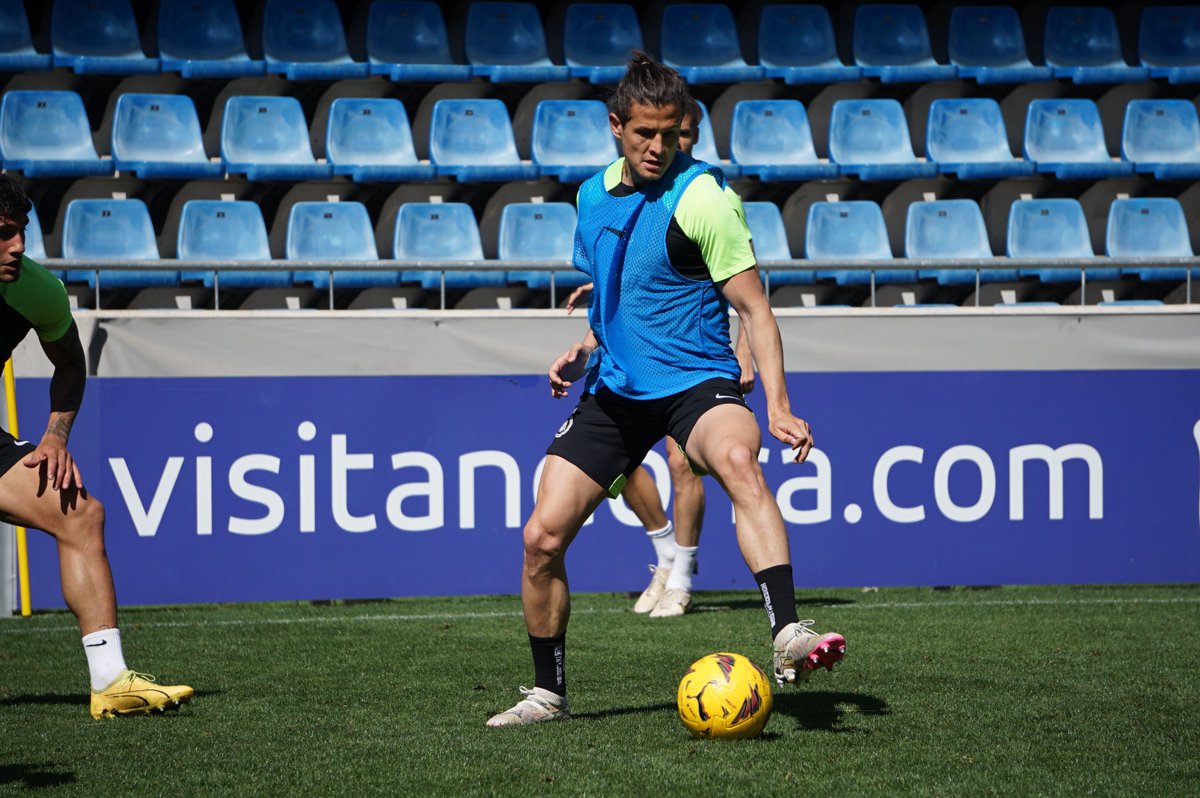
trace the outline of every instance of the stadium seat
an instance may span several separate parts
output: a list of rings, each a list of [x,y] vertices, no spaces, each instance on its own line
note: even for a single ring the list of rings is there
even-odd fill
[[[1036,165],[1016,158],[1012,155],[1000,106],[995,100],[987,98],[937,99],[930,105],[926,133],[926,154],[928,159],[935,162],[942,173],[956,173],[960,179],[1001,179],[1009,177],[1036,174]]]
[[[762,261],[790,260],[794,259],[789,247],[787,232],[777,203],[766,201],[744,202],[746,222],[751,232],[755,257],[759,264],[760,271],[768,274],[761,266]],[[813,271],[795,270],[791,271],[769,270],[769,287],[773,289],[779,286],[801,284],[811,284],[816,281]]]
[[[442,99],[433,104],[430,126],[430,156],[439,176],[451,176],[460,181],[511,181],[536,179],[539,171],[536,165],[523,163],[517,152],[509,114],[503,101],[496,99]]]
[[[505,206],[501,214],[498,239],[498,256],[503,261],[526,260],[547,260],[572,261],[577,214],[574,205],[564,202],[542,203],[511,203]],[[553,273],[555,289],[572,288],[588,282],[587,276],[572,268],[557,272],[517,270],[511,268],[507,273],[508,282],[525,282],[530,289],[549,289]]]
[[[730,149],[733,161],[740,166],[743,175],[753,175],[764,181],[799,181],[833,178],[840,172],[836,164],[819,162],[813,147],[812,135],[804,105],[798,100],[749,100],[738,102],[735,106],[730,128]]]
[[[572,77],[586,78],[590,83],[617,83],[625,72],[631,50],[643,49],[643,40],[637,14],[631,5],[620,3],[578,3],[569,6],[566,11],[563,38],[565,60]]]
[[[1194,257],[1186,219],[1180,202],[1173,198],[1134,198],[1114,200],[1110,206],[1106,237],[1106,254],[1111,257],[1128,258],[1161,258]],[[1187,280],[1187,269],[1183,267],[1157,267],[1128,266],[1122,269],[1122,273],[1136,275],[1143,280]]]
[[[137,260],[159,260],[159,253],[155,233],[147,207],[140,199],[75,199],[68,204],[63,223],[62,248],[63,258],[90,261],[104,259]],[[127,271],[101,270],[99,288],[123,288],[179,285],[179,271]],[[69,270],[66,279],[71,282],[86,281],[93,288],[98,287],[95,270]]]
[[[1038,172],[1051,172],[1061,179],[1096,179],[1133,174],[1133,164],[1113,160],[1107,150],[1101,119],[1096,103],[1085,99],[1036,99],[1029,102],[1026,118],[1024,145],[1024,158],[1036,163]]]
[[[1123,83],[1147,80],[1151,76],[1148,68],[1130,66],[1124,59],[1115,15],[1109,8],[1065,6],[1047,9],[1044,31],[1044,50],[1046,64],[1053,68],[1056,77],[1069,78],[1076,83]]]
[[[191,200],[184,204],[180,217],[177,238],[177,259],[181,261],[198,260],[271,260],[267,231],[261,211],[256,203],[247,201]],[[210,288],[216,283],[221,287],[248,287],[289,286],[292,282],[291,270],[273,268],[259,271],[224,271],[214,280],[214,271],[182,271],[183,280],[201,280]]]
[[[160,61],[156,58],[148,58],[142,50],[138,26],[130,0],[54,0],[51,21],[51,38],[54,66],[72,69],[77,74],[145,74],[160,72]]]
[[[1200,118],[1193,102],[1186,100],[1130,100],[1126,107],[1122,137],[1122,158],[1133,163],[1137,172],[1149,172],[1159,179],[1200,179]]]
[[[1007,233],[1007,255],[1014,258],[1094,258],[1090,236],[1079,200],[1067,198],[1017,200],[1011,205]],[[1080,281],[1080,269],[1051,267],[1047,268],[1022,268],[1018,271],[1022,277],[1035,276],[1044,282]],[[1117,280],[1121,274],[1118,268],[1087,269],[1088,280]]]
[[[549,175],[566,182],[582,181],[618,158],[617,146],[609,125],[607,106],[599,100],[544,100],[537,105],[532,126],[531,142],[532,158],[543,176]]]
[[[760,64],[765,68],[765,77],[784,80],[787,84],[823,84],[856,81],[862,77],[861,67],[845,65],[838,56],[835,36],[828,11],[821,5],[780,4],[763,6],[758,31],[758,51]]]
[[[244,174],[251,180],[307,180],[328,178],[332,172],[330,164],[318,164],[313,156],[308,127],[302,107],[296,98],[281,96],[230,96],[226,103],[221,132],[221,155],[227,173]]]
[[[1149,68],[1153,78],[1166,78],[1174,84],[1200,83],[1200,6],[1153,6],[1143,9],[1139,37],[1139,58],[1142,66]]]
[[[28,223],[25,230],[25,254],[31,259],[40,263],[46,259],[46,253],[43,232],[36,208],[31,206],[28,215]]]
[[[234,0],[160,0],[157,29],[159,53],[163,72],[179,72],[183,78],[231,78],[266,74],[266,61],[250,59],[246,50],[240,18]]]
[[[369,64],[352,60],[348,52],[344,28],[337,3],[332,0],[266,0],[263,10],[262,32],[262,45],[268,73],[284,74],[288,80],[336,80],[368,77]]]
[[[908,259],[987,260],[993,257],[982,213],[975,201],[967,199],[921,201],[910,204],[907,212],[905,232],[905,252]],[[975,284],[977,273],[975,269],[923,268],[917,273],[920,278],[934,278],[941,285]],[[1015,281],[1018,277],[1017,269],[983,269],[978,272],[979,282]]]
[[[370,6],[367,25],[366,44],[370,73],[387,76],[393,82],[437,82],[468,81],[473,71],[469,65],[455,63],[451,54],[446,28],[441,9],[436,3],[425,0],[378,0]]]
[[[886,83],[916,83],[954,79],[958,70],[952,65],[938,64],[933,57],[925,17],[919,6],[906,4],[866,4],[858,7],[855,14],[853,37],[853,51],[856,64],[862,68],[864,76],[877,78]]]
[[[289,213],[285,244],[286,258],[290,260],[366,261],[378,260],[374,231],[365,206],[358,202],[301,201],[293,204]],[[395,285],[398,279],[398,271],[382,271],[338,272],[333,275],[334,286],[338,288],[359,288],[384,285]],[[296,270],[293,278],[298,282],[310,282],[318,289],[329,288],[331,272],[324,270]]]
[[[170,178],[220,178],[223,174],[223,164],[209,161],[204,149],[198,116],[191,97],[187,95],[125,93],[118,98],[113,115],[111,153],[117,171],[134,171],[141,179]]]
[[[402,205],[397,215],[394,237],[394,257],[399,260],[483,260],[482,245],[477,223],[471,207],[465,203],[451,202],[447,203],[407,203]],[[506,285],[506,273],[504,269],[482,268],[477,271],[445,271],[445,287],[449,289]],[[401,279],[406,282],[418,280],[427,291],[441,289],[443,271],[429,270],[401,272]]]
[[[1006,6],[964,6],[952,9],[948,38],[948,53],[950,62],[957,67],[959,77],[973,79],[981,84],[1018,83],[1052,80],[1054,76],[1052,67],[1032,65],[1027,55],[1024,34],[1017,10]]]
[[[689,84],[732,83],[761,80],[765,75],[763,67],[748,65],[741,54],[737,28],[732,12],[726,4],[671,4],[663,9],[661,28],[661,51],[663,63],[675,68]]]
[[[833,104],[829,132],[829,147],[831,159],[845,173],[858,175],[862,180],[903,180],[921,177],[932,177],[938,173],[938,164],[918,161],[913,153],[907,122],[899,102],[892,99],[867,99],[863,100],[839,100]]]
[[[814,202],[809,208],[805,240],[806,257],[811,260],[892,260],[892,255],[883,214],[879,206],[871,201],[822,202]],[[866,285],[871,283],[871,270],[818,270],[815,277],[822,279],[833,278],[840,285]],[[915,270],[882,270],[875,273],[875,284],[914,282],[918,279]]]
[[[30,27],[23,0],[3,0],[0,4],[0,71],[7,72],[45,71],[53,68],[52,55],[39,53],[33,46]]]
[[[570,80],[570,69],[566,66],[553,64],[548,57],[545,33],[537,6],[526,2],[491,2],[477,0],[468,6],[465,36],[465,54],[474,75],[484,77],[496,83],[520,82],[525,83],[537,83]]]
[[[699,139],[695,144],[691,153],[695,159],[720,167],[724,174],[726,180],[736,180],[742,175],[741,167],[735,163],[721,159],[716,148],[715,137],[708,109],[703,102],[696,101],[701,111],[701,117],[697,125]]]
[[[110,160],[103,160],[97,155],[83,102],[77,93],[70,91],[11,90],[4,93],[0,109],[0,152],[4,170],[19,170],[29,177],[50,177],[104,175],[112,175],[113,165]]]
[[[335,174],[350,175],[355,182],[384,181],[408,182],[433,180],[437,176],[434,165],[419,163],[415,153],[410,125],[404,106],[399,100],[390,98],[343,98],[332,101],[329,110],[326,143],[326,156]]]

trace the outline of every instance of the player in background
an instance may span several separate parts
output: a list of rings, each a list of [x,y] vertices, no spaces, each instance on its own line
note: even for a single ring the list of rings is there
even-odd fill
[[[732,306],[746,330],[765,396],[770,434],[796,451],[796,462],[803,462],[813,445],[810,426],[792,413],[785,383],[780,333],[762,287],[747,233],[723,195],[722,172],[677,152],[680,124],[690,98],[679,73],[636,52],[609,102],[610,126],[624,156],[581,185],[574,263],[595,282],[587,337],[554,360],[548,374],[553,396],[566,397],[579,362],[597,354],[577,406],[550,443],[534,509],[524,529],[522,601],[536,681],[515,706],[488,719],[488,726],[520,725],[570,717],[566,678],[566,633],[571,609],[564,554],[585,521],[606,497],[616,496],[652,446],[667,433],[680,443],[692,465],[713,475],[734,504],[738,545],[761,593],[771,631],[776,680],[791,684],[819,667],[832,668],[843,656],[846,640],[837,633],[820,634],[798,619],[788,538],[780,510],[757,462],[762,433],[739,388],[740,369],[729,342],[728,309]]]
[[[104,507],[85,489],[79,469],[66,445],[83,397],[87,369],[85,356],[63,284],[42,266],[24,256],[24,232],[32,205],[19,184],[8,175],[0,175],[0,361],[6,361],[31,329],[37,333],[43,351],[52,364],[49,422],[39,444],[17,440],[6,431],[0,431],[0,518],[13,525],[44,530],[56,539],[64,600],[78,621],[90,676],[91,690],[90,713],[94,718],[141,713],[174,708],[193,697],[192,687],[159,685],[152,676],[127,669],[117,619],[114,583],[104,547]]]

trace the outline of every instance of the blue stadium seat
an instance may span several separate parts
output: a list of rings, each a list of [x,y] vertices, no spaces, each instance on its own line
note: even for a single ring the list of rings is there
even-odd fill
[[[441,9],[436,3],[425,0],[378,0],[370,6],[367,25],[366,47],[371,74],[385,75],[394,82],[435,82],[466,81],[470,79],[473,69],[468,65],[455,63],[451,53],[445,24]]]
[[[1142,65],[1150,69],[1152,78],[1164,78],[1174,84],[1200,83],[1200,6],[1153,6],[1143,9],[1139,37],[1139,58]]]
[[[301,104],[294,97],[274,96],[231,96],[226,102],[221,131],[221,156],[227,173],[245,174],[251,180],[303,180],[328,178],[332,173],[330,164],[318,164],[313,156],[308,127]]]
[[[370,261],[378,260],[374,231],[365,206],[358,202],[303,201],[294,203],[289,212],[285,246],[286,258],[290,260]],[[398,283],[398,271],[372,271],[356,272],[338,271],[333,277],[335,288],[358,288],[376,286],[392,286]],[[330,283],[330,271],[295,270],[294,278],[298,282],[311,282],[317,289],[327,289]]]
[[[805,239],[806,257],[812,260],[836,259],[841,260],[892,260],[892,255],[883,214],[879,206],[871,201],[844,201],[840,202],[816,202],[809,206]],[[816,276],[821,279],[834,278],[839,285],[866,285],[871,283],[871,270],[818,270]],[[875,273],[875,284],[917,281],[916,270],[882,270]]]
[[[531,138],[532,161],[539,167],[542,176],[549,175],[568,182],[582,181],[618,158],[617,146],[609,125],[607,106],[599,100],[544,100],[538,104],[533,120]]]
[[[951,63],[958,67],[958,77],[975,79],[979,84],[1018,83],[1052,80],[1054,76],[1052,67],[1032,65],[1027,55],[1024,35],[1019,16],[1015,9],[1007,6],[965,6],[952,9],[948,38],[948,53]]]
[[[46,71],[53,68],[52,56],[39,53],[33,46],[29,23],[23,0],[0,0],[0,72]]]
[[[1133,174],[1134,164],[1113,160],[1108,152],[1100,115],[1096,103],[1085,99],[1037,99],[1030,102],[1027,112],[1024,145],[1024,158],[1036,163],[1038,172],[1052,172],[1061,179],[1095,179]]]
[[[160,61],[156,58],[148,58],[143,52],[137,23],[130,0],[54,0],[51,21],[51,38],[54,67],[67,67],[78,74],[140,74],[160,72]]]
[[[147,207],[140,199],[75,199],[68,204],[63,224],[62,249],[64,258],[91,261],[106,259],[139,260],[158,260],[159,254],[155,233]],[[179,285],[179,271],[125,271],[101,270],[99,284],[103,288],[132,288]],[[68,282],[86,282],[96,288],[96,272],[91,270],[72,270],[67,272]]]
[[[424,181],[436,179],[436,170],[433,165],[419,163],[415,153],[410,125],[404,106],[399,100],[390,98],[339,98],[330,104],[326,140],[326,156],[335,174],[350,175],[355,182],[384,181]]]
[[[860,6],[856,10],[853,35],[853,50],[855,61],[866,77],[875,77],[886,83],[901,82],[924,82],[953,79],[957,74],[956,66],[937,63],[933,58],[928,31],[924,15],[919,6],[906,4],[869,4]]]
[[[97,155],[83,102],[77,93],[69,91],[14,90],[5,92],[0,107],[0,152],[4,170],[19,170],[29,177],[48,177],[102,175],[112,174],[113,164]]]
[[[1130,258],[1159,258],[1194,257],[1186,219],[1180,202],[1173,198],[1134,198],[1114,200],[1110,206],[1106,237],[1106,254],[1111,257]],[[1188,274],[1185,267],[1165,267],[1153,268],[1136,266],[1123,268],[1123,274],[1133,274],[1144,280],[1185,280]]]
[[[1113,11],[1104,7],[1069,6],[1048,8],[1044,29],[1044,50],[1046,64],[1052,67],[1056,77],[1072,79],[1076,83],[1114,83],[1135,82],[1150,79],[1150,70],[1144,67],[1132,67],[1124,60],[1117,23]]]
[[[909,259],[943,259],[956,261],[993,258],[982,213],[975,201],[967,199],[954,200],[920,201],[909,204],[905,232],[905,254]],[[976,269],[924,268],[917,273],[920,278],[934,278],[942,285],[975,284]],[[1017,269],[981,269],[978,276],[981,282],[1015,281],[1018,277]]]
[[[566,201],[545,203],[511,203],[505,206],[501,214],[498,243],[498,256],[503,261],[524,260],[572,260],[577,217],[575,207]],[[550,289],[552,272],[510,269],[507,273],[508,282],[525,282],[530,289]],[[588,282],[587,276],[573,268],[553,273],[555,289],[572,288]]]
[[[401,206],[397,216],[394,234],[394,257],[399,260],[483,260],[482,246],[475,215],[468,204],[451,202],[447,203],[407,203]],[[445,288],[468,288],[506,285],[506,273],[504,269],[482,268],[478,271],[459,271],[445,272]],[[442,284],[442,271],[430,269],[421,271],[401,271],[401,279],[406,282],[418,280],[426,290],[438,290]]]
[[[843,173],[855,174],[864,180],[903,180],[937,175],[938,164],[918,161],[914,155],[907,123],[901,103],[892,99],[868,99],[864,100],[839,100],[833,104],[829,132],[829,145],[831,160],[837,164]]]
[[[1082,207],[1078,200],[1067,198],[1017,200],[1011,205],[1007,231],[1007,255],[1014,258],[1093,258],[1094,254]],[[1069,268],[1020,268],[1021,277],[1035,276],[1045,282],[1067,282],[1080,280],[1080,270]],[[1088,280],[1115,280],[1119,278],[1119,268],[1087,270]]]
[[[161,0],[158,13],[158,48],[163,71],[179,72],[183,78],[230,78],[266,74],[266,61],[250,59],[246,51],[240,19],[234,0]]]
[[[369,77],[368,63],[353,61],[348,52],[344,28],[337,3],[332,0],[267,0],[263,9],[262,44],[268,72],[284,74],[288,80],[336,80]]]
[[[1200,122],[1195,105],[1189,100],[1149,100],[1131,100],[1126,107],[1122,137],[1122,158],[1134,164],[1137,172],[1152,172],[1157,179],[1200,179]]]
[[[643,48],[643,39],[637,13],[631,5],[620,3],[578,3],[569,6],[566,11],[563,39],[565,59],[572,77],[586,78],[591,83],[617,83],[624,74],[631,50]]]
[[[43,232],[36,207],[31,207],[28,216],[28,223],[25,230],[25,252],[26,256],[40,263],[46,259],[46,253]]]
[[[730,130],[730,148],[733,161],[741,167],[743,175],[753,175],[764,181],[798,181],[833,178],[840,172],[836,164],[819,162],[814,149],[811,131],[804,105],[798,100],[749,100],[738,102],[735,107]]]
[[[926,151],[928,159],[935,162],[942,173],[955,173],[962,179],[999,179],[1037,173],[1035,164],[1016,159],[1012,155],[1000,106],[995,100],[989,98],[937,99],[930,105],[926,133]]]
[[[708,109],[703,102],[696,101],[701,111],[701,118],[697,125],[698,140],[694,145],[691,154],[696,159],[720,167],[725,175],[726,180],[736,180],[742,175],[741,167],[734,163],[721,160],[715,145],[715,138]]]
[[[858,81],[862,76],[861,67],[845,65],[838,56],[835,36],[828,11],[821,5],[778,4],[764,6],[760,17],[758,39],[759,61],[764,68],[766,77],[783,79],[787,84],[821,84]]]
[[[761,80],[764,76],[764,67],[748,65],[741,54],[736,24],[730,8],[723,4],[673,4],[664,7],[661,24],[661,44],[662,62],[678,70],[689,84],[718,83],[732,83]]]
[[[181,261],[198,260],[221,260],[264,261],[271,260],[267,231],[261,211],[256,203],[248,201],[190,200],[182,207],[177,237],[176,258]],[[286,287],[292,284],[292,271],[285,269],[272,268],[259,271],[222,271],[217,279],[214,271],[182,271],[183,280],[201,280],[208,288],[217,284],[221,287]]]
[[[538,83],[570,80],[570,69],[566,66],[553,64],[548,57],[545,33],[537,6],[526,2],[489,2],[477,0],[468,6],[465,36],[466,59],[472,67],[473,75],[485,77],[495,83],[518,82]]]
[[[432,112],[430,127],[430,146],[431,162],[436,165],[438,176],[452,176],[461,181],[515,181],[536,179],[539,170],[535,164],[523,164],[517,152],[509,114],[503,101],[496,99],[446,99],[435,102]]]
[[[220,178],[224,173],[220,162],[210,162],[205,151],[196,109],[190,95],[126,93],[118,98],[113,114],[111,152],[117,171],[133,171],[142,179],[167,178],[193,179],[198,178]]]
[[[789,247],[787,232],[778,205],[770,201],[744,202],[746,222],[751,232],[755,256],[760,265],[760,271],[764,271],[761,265],[763,261],[786,260],[794,259]],[[815,282],[815,274],[811,271],[781,271],[771,270],[769,274],[769,286],[773,289],[779,286],[801,284],[811,284]]]

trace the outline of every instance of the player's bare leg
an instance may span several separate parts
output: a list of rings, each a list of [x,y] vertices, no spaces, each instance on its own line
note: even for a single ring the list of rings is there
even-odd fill
[[[688,459],[680,450],[674,439],[668,436],[666,440],[668,459],[674,494],[673,510],[675,533],[675,552],[674,563],[661,595],[650,613],[651,617],[672,617],[686,614],[692,608],[692,581],[696,568],[696,558],[705,505],[704,487],[701,477],[694,473]]]
[[[647,469],[643,466],[633,470],[621,495],[643,525],[655,550],[657,562],[649,566],[652,576],[650,583],[639,596],[633,608],[639,614],[652,613],[663,596],[668,578],[672,572],[676,551],[673,526],[666,518],[655,481]]]

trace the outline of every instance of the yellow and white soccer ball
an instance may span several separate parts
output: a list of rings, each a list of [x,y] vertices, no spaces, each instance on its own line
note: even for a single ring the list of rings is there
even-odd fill
[[[680,682],[677,694],[678,711],[682,722],[694,737],[702,739],[745,739],[757,737],[766,725],[772,711],[772,696],[770,683],[763,671],[746,657],[733,653],[713,653],[699,659],[690,666]]]

